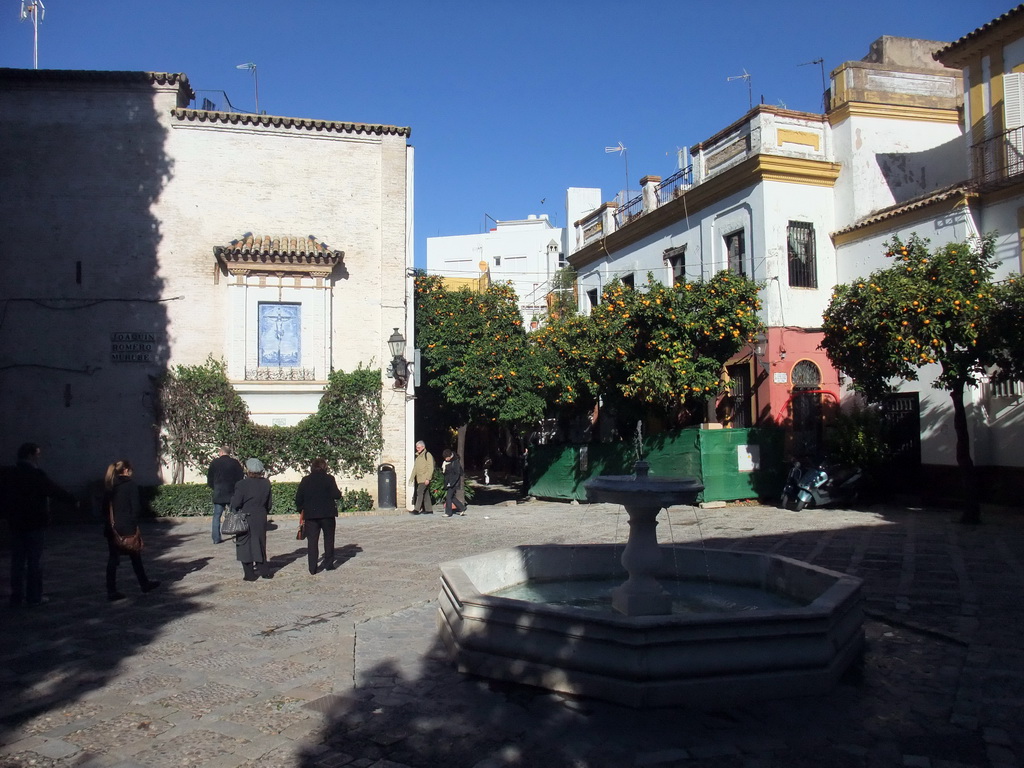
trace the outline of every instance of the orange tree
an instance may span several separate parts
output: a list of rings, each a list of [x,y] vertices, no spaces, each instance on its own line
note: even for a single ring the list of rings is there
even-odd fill
[[[892,265],[856,282],[836,287],[824,316],[822,345],[834,365],[852,378],[852,387],[874,402],[906,380],[917,381],[922,368],[931,367],[934,372],[933,387],[948,391],[952,400],[957,462],[962,471],[966,508],[965,521],[978,520],[977,496],[964,398],[965,388],[975,386],[985,372],[1013,342],[1003,331],[1017,331],[1022,304],[1012,305],[1019,292],[998,290],[991,279],[995,270],[994,237],[987,236],[967,242],[951,243],[930,252],[929,241],[912,234],[906,242],[895,236],[885,246]],[[1012,327],[1000,328],[1000,312],[1016,313]]]
[[[507,425],[529,424],[542,417],[545,405],[540,393],[533,384],[535,359],[524,329],[514,290],[508,284],[495,284],[478,293],[465,288],[457,290],[445,289],[441,277],[421,274],[415,280],[416,302],[415,312],[416,342],[421,351],[423,386],[420,391],[421,408],[430,413],[430,418],[450,427],[481,421],[491,421]]]
[[[996,306],[995,313],[987,325],[984,343],[995,351],[995,371],[992,378],[1000,381],[1024,379],[1024,295],[1024,282],[1019,275],[1015,275],[993,286],[993,294]]]
[[[533,335],[540,351],[541,377],[536,386],[546,390],[549,401],[558,406],[590,407],[600,398],[615,409],[632,413],[656,411],[669,417],[683,407],[700,405],[721,392],[723,365],[760,331],[758,283],[725,270],[706,281],[666,286],[649,276],[646,290],[634,290],[617,281],[608,285],[589,317],[575,317],[553,322]]]

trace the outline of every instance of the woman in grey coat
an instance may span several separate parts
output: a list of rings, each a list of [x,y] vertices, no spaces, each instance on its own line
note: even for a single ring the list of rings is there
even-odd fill
[[[236,484],[230,503],[231,509],[237,509],[248,518],[249,531],[236,537],[236,559],[242,563],[245,581],[256,581],[260,574],[264,578],[272,578],[267,561],[267,542],[266,537],[268,516],[272,506],[270,481],[263,476],[265,466],[258,459],[250,458],[245,462],[246,476]]]

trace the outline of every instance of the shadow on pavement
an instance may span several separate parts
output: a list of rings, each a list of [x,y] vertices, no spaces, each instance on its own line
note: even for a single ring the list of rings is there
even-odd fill
[[[34,716],[60,706],[64,712],[72,712],[85,694],[106,687],[118,675],[124,660],[143,653],[167,624],[193,611],[206,609],[193,597],[175,596],[167,586],[205,568],[211,558],[175,559],[175,551],[184,546],[185,538],[175,534],[173,524],[142,524],[147,547],[142,556],[151,577],[162,580],[163,586],[143,596],[124,557],[118,572],[118,586],[128,599],[115,603],[107,602],[104,577],[107,548],[98,524],[87,526],[94,536],[83,535],[86,525],[49,528],[44,560],[46,592],[50,602],[39,606],[3,609],[0,633],[0,729],[0,743],[7,743],[13,729],[32,734]],[[7,572],[4,568],[2,591],[8,594]],[[83,551],[82,542],[93,542],[94,548]],[[153,554],[160,553],[159,564],[154,563]],[[75,535],[62,537],[70,529]]]
[[[995,562],[1024,562],[1024,540],[1020,518],[990,519],[989,530],[963,529],[944,515],[886,510],[884,524],[740,539],[705,531],[707,547],[774,552],[864,578],[868,612],[865,656],[828,695],[755,702],[711,711],[680,707],[644,711],[458,674],[436,635],[436,603],[357,625],[355,685],[351,691],[329,696],[328,721],[316,747],[302,753],[302,768],[316,768],[353,756],[420,768],[497,768],[501,766],[596,768],[635,766],[842,768],[897,765],[925,765],[964,768],[990,764],[988,736],[994,728],[1020,751],[1019,722],[1024,721],[1020,680],[1024,680],[1024,644],[1018,631],[1024,614]],[[972,642],[1004,654],[996,672],[972,658]],[[908,574],[903,567],[906,546],[916,547],[916,572]],[[410,653],[409,641],[422,637],[422,651]],[[555,653],[572,658],[571,642]]]

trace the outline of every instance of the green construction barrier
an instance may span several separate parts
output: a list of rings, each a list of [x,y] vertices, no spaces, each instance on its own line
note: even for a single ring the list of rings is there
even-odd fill
[[[644,458],[650,465],[650,473],[655,476],[696,478],[706,486],[699,501],[726,501],[771,497],[778,494],[784,475],[781,434],[776,430],[746,429],[709,429],[691,428],[669,433],[661,433],[645,439],[643,443]],[[594,443],[582,445],[544,445],[531,448],[527,470],[531,495],[541,498],[586,500],[585,481],[598,475],[631,474],[637,456],[632,443],[604,444]]]
[[[705,486],[702,501],[726,501],[770,497],[779,493],[783,474],[781,470],[781,435],[774,431],[751,429],[718,429],[714,430],[698,430],[698,441],[703,482]]]

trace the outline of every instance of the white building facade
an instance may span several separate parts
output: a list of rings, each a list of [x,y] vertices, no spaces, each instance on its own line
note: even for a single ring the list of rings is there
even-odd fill
[[[426,268],[428,272],[459,280],[488,276],[490,282],[510,282],[516,292],[524,326],[529,329],[542,323],[547,313],[547,297],[551,290],[551,279],[566,263],[564,253],[564,229],[552,226],[548,215],[529,215],[525,220],[497,220],[494,227],[486,233],[427,238]]]
[[[141,483],[168,480],[159,458],[152,411],[154,379],[171,366],[201,364],[210,356],[226,361],[229,378],[246,401],[257,424],[289,426],[315,412],[328,373],[364,365],[383,369],[391,359],[386,341],[396,327],[413,346],[410,295],[413,152],[408,128],[189,109],[192,91],[184,74],[5,70],[0,72],[0,138],[8,159],[0,173],[4,195],[0,207],[0,273],[7,320],[0,329],[2,451],[12,456],[20,441],[43,443],[53,475],[71,484],[93,481],[114,458],[131,458]],[[385,447],[379,461],[394,464],[401,479],[411,450],[412,400],[382,377]],[[340,484],[376,492],[376,477],[340,478]]]
[[[727,367],[749,408],[735,426],[769,420],[810,431],[821,414],[798,404],[806,393],[838,403],[847,397],[844,381],[820,348],[822,315],[834,287],[888,265],[882,244],[894,234],[928,236],[934,246],[997,230],[1001,275],[1020,270],[1024,223],[1024,156],[1014,130],[1024,133],[1024,88],[1002,99],[1005,89],[1024,84],[1024,14],[1018,9],[954,44],[886,37],[875,42],[864,60],[845,63],[832,72],[828,111],[820,116],[761,105],[732,125],[693,147],[693,166],[666,179],[645,177],[643,194],[622,206],[607,202],[579,220],[570,238],[570,263],[578,270],[580,310],[588,311],[614,277],[641,287],[649,271],[661,281],[698,280],[728,268],[763,282],[763,319],[769,330],[762,355],[748,350]],[[1021,391],[981,386],[969,408],[976,462],[1005,477],[1020,477],[1024,454],[1020,435]],[[936,372],[924,370],[921,382],[903,383],[892,408],[912,407],[922,485],[942,479],[956,460],[949,393],[930,388]]]
[[[941,46],[934,56],[940,63],[963,72],[963,95],[959,112],[950,110],[945,121],[956,126],[957,138],[935,149],[926,159],[925,169],[941,188],[908,199],[894,199],[891,204],[859,218],[834,234],[841,265],[840,282],[887,265],[882,257],[883,245],[894,233],[905,239],[912,233],[929,238],[934,247],[984,234],[995,234],[996,281],[1024,272],[1024,6],[1019,6],[951,44]],[[979,468],[986,497],[1019,504],[1019,489],[1024,479],[1024,387],[1020,381],[995,384],[984,379],[965,396],[973,460]],[[919,400],[924,476],[921,483],[947,489],[951,475],[942,469],[956,463],[949,393],[929,387],[939,371],[925,368],[919,383],[906,383],[900,388],[906,397]]]

